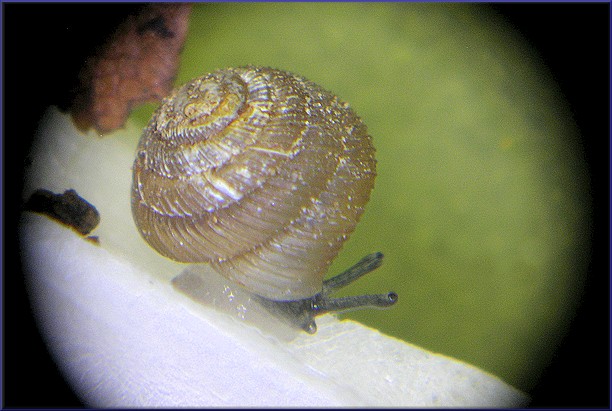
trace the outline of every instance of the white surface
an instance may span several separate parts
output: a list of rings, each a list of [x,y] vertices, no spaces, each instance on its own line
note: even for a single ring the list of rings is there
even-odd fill
[[[31,274],[29,280],[37,316],[55,358],[75,390],[88,405],[99,407],[153,406],[157,407],[246,406],[406,406],[520,407],[528,403],[525,395],[497,379],[473,367],[380,334],[359,324],[326,316],[318,320],[319,331],[314,337],[300,332],[294,340],[279,339],[192,300],[172,287],[170,280],[186,268],[158,256],[144,245],[133,226],[129,208],[130,169],[133,152],[128,140],[113,138],[102,140],[78,135],[65,117],[53,112],[43,134],[46,142],[35,152],[28,189],[45,188],[59,192],[72,187],[100,210],[102,223],[93,234],[100,236],[101,245],[97,246],[45,217],[29,213],[23,215],[21,236],[26,246],[25,254]]]
[[[36,273],[31,278],[38,313],[54,353],[73,386],[87,404],[98,407],[250,405],[297,406],[371,405],[436,406],[489,406],[512,407],[524,405],[527,398],[504,383],[469,366],[387,337],[353,322],[340,322],[330,316],[319,320],[319,332],[314,336],[300,334],[294,341],[287,343],[262,335],[258,330],[196,304],[145,272],[139,271],[70,231],[41,216],[29,215],[23,221],[24,241],[31,246],[28,258]]]

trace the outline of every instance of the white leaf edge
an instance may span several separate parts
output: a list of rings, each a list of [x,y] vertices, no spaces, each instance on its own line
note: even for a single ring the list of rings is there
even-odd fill
[[[340,321],[329,314],[317,320],[319,331],[313,336],[301,332],[292,340],[268,333],[194,301],[172,287],[170,280],[186,267],[157,256],[140,238],[131,220],[129,193],[136,138],[141,133],[132,127],[103,139],[79,133],[67,116],[51,108],[41,127],[38,142],[33,148],[24,199],[38,187],[58,192],[73,188],[101,212],[101,224],[93,234],[100,237],[100,246],[87,241],[71,230],[41,215],[24,213],[20,222],[24,257],[34,310],[54,358],[75,391],[87,405],[98,407],[324,406],[493,407],[520,407],[528,405],[528,396],[499,379],[470,365],[387,336],[353,321]]]

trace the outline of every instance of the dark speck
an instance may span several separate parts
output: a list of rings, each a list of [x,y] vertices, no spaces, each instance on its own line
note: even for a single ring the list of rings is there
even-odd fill
[[[149,31],[152,32],[160,37],[165,39],[169,38],[173,38],[175,34],[166,26],[165,20],[163,16],[158,16],[150,20],[149,20],[138,27],[137,31],[139,35],[142,35]]]

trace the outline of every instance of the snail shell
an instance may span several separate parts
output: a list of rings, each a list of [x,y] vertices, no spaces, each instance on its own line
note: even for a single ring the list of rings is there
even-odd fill
[[[132,209],[135,222],[143,238],[162,255],[181,262],[208,263],[219,273],[256,294],[272,300],[295,300],[310,297],[319,292],[327,269],[358,222],[373,187],[376,163],[371,139],[363,122],[349,107],[328,91],[298,76],[275,69],[250,66],[220,70],[193,80],[173,92],[156,111],[140,139],[133,168]]]

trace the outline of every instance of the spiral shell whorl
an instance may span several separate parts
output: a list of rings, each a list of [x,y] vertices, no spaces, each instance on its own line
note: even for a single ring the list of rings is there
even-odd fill
[[[142,135],[134,165],[132,196],[133,216],[142,235],[160,254],[181,262],[208,262],[219,272],[257,294],[275,300],[291,300],[309,297],[320,291],[325,272],[354,228],[369,198],[375,175],[374,149],[365,126],[348,106],[320,87],[292,74],[268,68],[244,67],[218,71],[191,81],[164,100]]]

